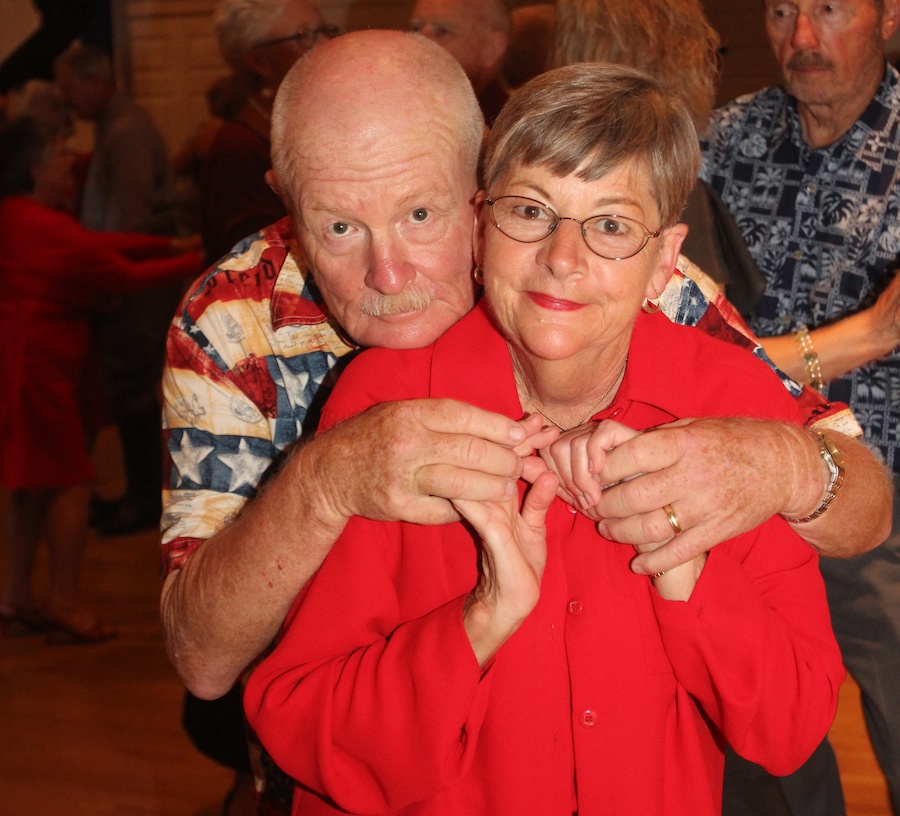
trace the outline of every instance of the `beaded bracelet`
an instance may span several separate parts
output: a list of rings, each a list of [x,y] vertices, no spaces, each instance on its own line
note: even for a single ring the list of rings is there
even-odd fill
[[[802,324],[796,334],[797,341],[810,378],[810,385],[819,392],[822,392],[824,385],[821,368],[818,355],[813,345],[808,328]]]

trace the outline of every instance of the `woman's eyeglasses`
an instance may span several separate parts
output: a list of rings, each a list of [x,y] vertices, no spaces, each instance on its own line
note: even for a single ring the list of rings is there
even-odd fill
[[[494,224],[508,237],[519,242],[530,243],[539,242],[554,232],[562,220],[571,220],[580,225],[583,237],[589,249],[597,255],[609,260],[622,260],[634,256],[644,248],[650,239],[660,235],[662,228],[652,231],[636,220],[619,215],[601,214],[582,220],[558,215],[549,205],[527,197],[515,196],[502,196],[496,199],[487,199],[486,203],[492,208]]]
[[[330,39],[337,37],[342,33],[342,29],[338,26],[334,25],[324,25],[311,28],[302,28],[290,35],[262,41],[253,46],[255,48],[262,48],[288,42],[295,42],[310,47],[320,35]]]

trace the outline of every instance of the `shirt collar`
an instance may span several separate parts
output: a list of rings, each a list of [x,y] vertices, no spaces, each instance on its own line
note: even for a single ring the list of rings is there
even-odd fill
[[[697,330],[675,325],[662,313],[647,314],[642,311],[638,315],[633,329],[625,378],[610,408],[614,413],[626,407],[629,402],[639,402],[653,406],[674,418],[691,415],[691,406],[695,406],[697,386],[696,379],[697,374],[690,354],[666,354],[666,365],[660,365],[660,348],[679,348],[683,346],[683,333]]]
[[[358,347],[347,342],[329,320],[306,258],[291,230],[289,218],[285,217],[264,230],[256,266],[260,274],[266,274],[269,269],[276,275],[270,301],[270,319],[274,332],[291,327],[305,327],[328,324],[329,331],[316,336],[327,345],[327,350],[340,356]]]

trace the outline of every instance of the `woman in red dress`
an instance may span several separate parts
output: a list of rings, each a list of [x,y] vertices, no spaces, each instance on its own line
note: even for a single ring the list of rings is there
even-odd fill
[[[6,529],[7,570],[0,593],[0,625],[5,633],[15,630],[46,631],[49,637],[84,642],[104,641],[114,636],[114,629],[99,621],[78,599],[79,572],[87,534],[91,483],[94,477],[90,456],[99,403],[92,376],[89,320],[95,294],[142,289],[198,274],[203,264],[198,251],[174,255],[173,238],[89,231],[61,209],[72,193],[71,159],[61,141],[47,138],[35,122],[26,118],[10,122],[0,130],[0,395],[0,485],[10,492]],[[46,601],[39,605],[32,594],[31,580],[38,544],[43,536],[49,548],[49,586]]]

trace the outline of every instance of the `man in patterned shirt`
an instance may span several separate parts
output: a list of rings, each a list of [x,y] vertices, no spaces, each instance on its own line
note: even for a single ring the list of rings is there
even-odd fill
[[[882,454],[897,483],[900,465],[900,280],[894,275],[900,249],[900,76],[885,60],[884,43],[898,28],[900,0],[765,0],[766,30],[783,75],[784,84],[737,100],[716,112],[704,143],[703,177],[712,184],[732,211],[753,257],[768,281],[766,291],[749,321],[770,357],[791,377],[822,389],[828,398],[849,403],[864,429],[866,442]],[[890,788],[895,814],[900,806],[900,696],[895,692],[900,669],[900,537],[895,500],[893,533],[886,543],[863,558],[848,561],[822,560],[834,626],[848,668],[861,688],[869,734]],[[798,784],[805,790],[826,791],[827,785],[812,775],[826,770],[808,764],[781,786],[789,795]],[[816,815],[844,811],[841,799],[829,810],[805,794],[792,812]],[[838,773],[832,761],[831,780]]]
[[[455,519],[448,497],[493,499],[509,494],[524,465],[512,448],[542,424],[538,416],[521,424],[456,402],[422,400],[378,406],[299,446],[341,365],[359,345],[426,346],[472,307],[474,296],[471,256],[477,160],[483,125],[471,87],[455,60],[431,42],[405,33],[365,31],[321,44],[296,65],[280,88],[273,120],[273,181],[291,216],[242,242],[189,292],[170,329],[164,391],[171,476],[165,499],[163,554],[167,572],[161,606],[171,658],[188,687],[203,698],[221,696],[273,640],[291,603],[317,568],[351,515],[435,524]],[[819,506],[830,477],[816,435],[791,426],[739,419],[686,422],[636,437],[609,454],[608,483],[647,473],[604,492],[599,508],[607,534],[620,541],[673,541],[634,563],[641,573],[668,569],[780,512],[802,518]],[[846,555],[872,547],[888,523],[883,473],[868,450],[847,436],[827,431],[845,453],[847,478],[830,511],[796,529],[818,549]],[[677,275],[661,302],[672,317],[748,344],[703,297],[704,282]],[[810,407],[811,420],[847,416],[822,402]],[[671,504],[685,531],[674,540],[665,505]]]

